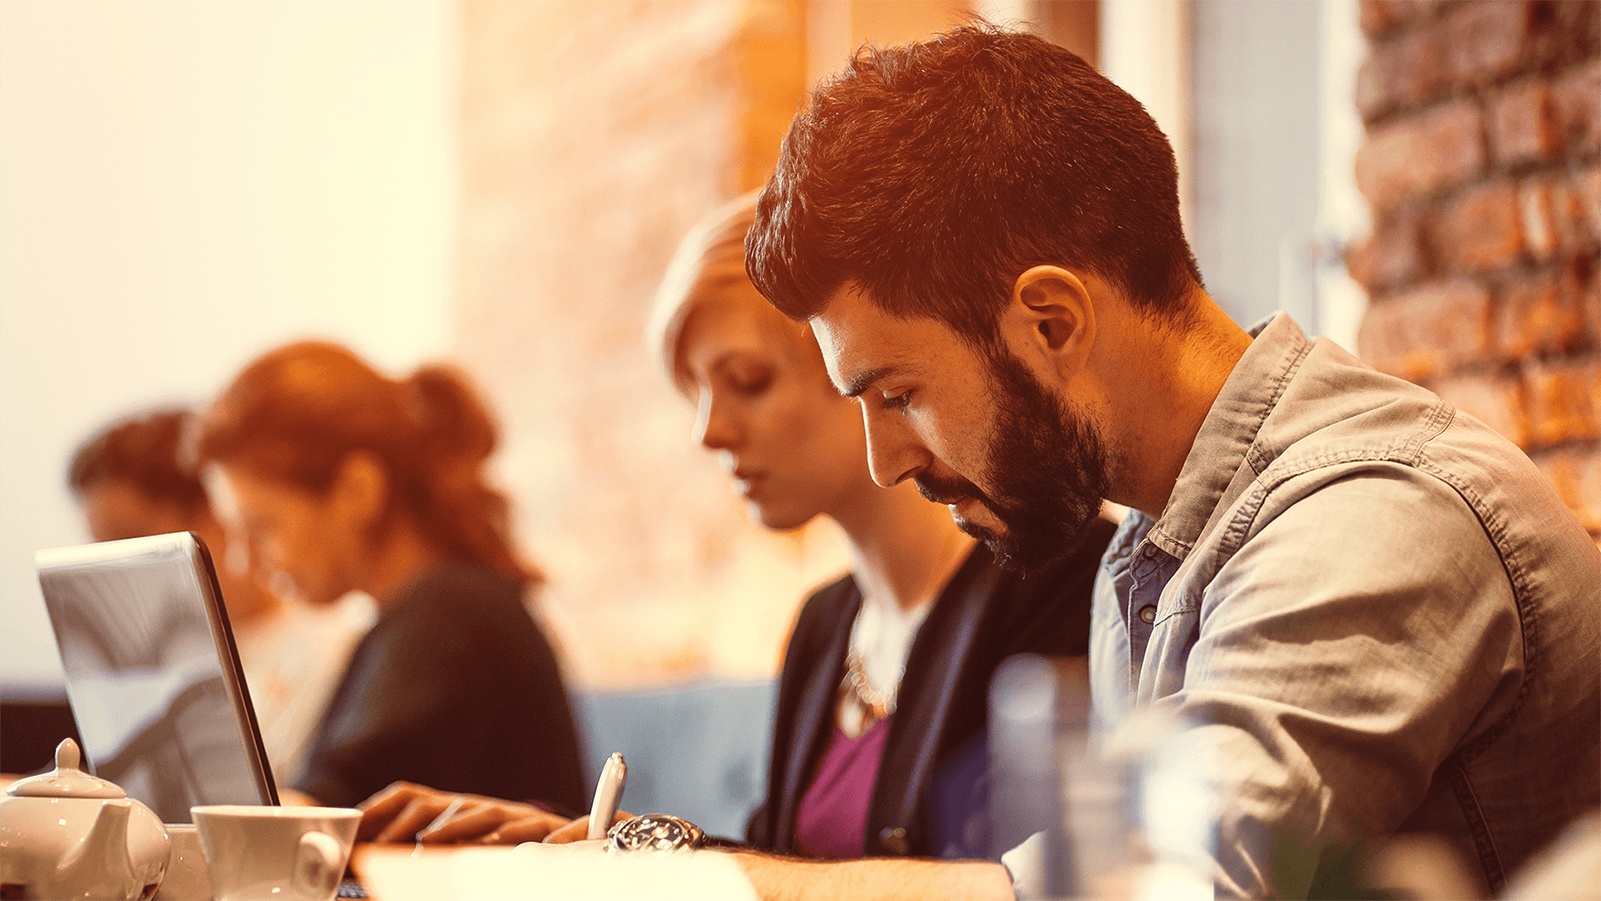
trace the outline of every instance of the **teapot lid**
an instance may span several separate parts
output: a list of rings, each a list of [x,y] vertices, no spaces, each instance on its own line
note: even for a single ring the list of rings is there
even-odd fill
[[[80,767],[82,756],[77,743],[68,737],[57,746],[55,760],[57,769],[18,780],[8,790],[9,794],[19,797],[43,797],[109,799],[126,797],[125,791],[113,783],[82,771]]]

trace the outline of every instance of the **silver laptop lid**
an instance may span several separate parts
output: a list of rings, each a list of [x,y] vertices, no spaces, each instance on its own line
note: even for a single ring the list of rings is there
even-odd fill
[[[277,797],[209,552],[197,536],[187,532],[39,551],[35,558],[41,586],[62,659],[67,691],[87,755],[97,775],[114,782],[170,823],[188,823],[190,806],[198,804],[277,804]]]

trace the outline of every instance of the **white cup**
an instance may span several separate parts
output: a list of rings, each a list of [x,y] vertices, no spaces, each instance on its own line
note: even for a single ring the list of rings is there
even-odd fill
[[[154,897],[156,901],[212,901],[213,895],[209,878],[208,867],[195,824],[165,824],[171,843],[169,863],[164,877]]]
[[[334,898],[349,859],[362,812],[349,808],[210,805],[190,809],[202,844],[216,901],[330,901]]]

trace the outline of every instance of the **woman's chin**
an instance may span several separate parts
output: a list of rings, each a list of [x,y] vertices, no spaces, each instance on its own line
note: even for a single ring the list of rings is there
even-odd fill
[[[791,508],[784,508],[771,504],[763,504],[755,501],[747,500],[746,505],[749,516],[768,530],[782,532],[792,531],[803,527],[819,514],[815,511],[802,511]]]

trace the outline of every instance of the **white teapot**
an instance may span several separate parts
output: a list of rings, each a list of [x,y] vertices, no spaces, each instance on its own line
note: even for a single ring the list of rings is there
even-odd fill
[[[57,745],[55,770],[16,781],[0,801],[0,897],[7,899],[80,899],[84,901],[128,901],[152,898],[164,876],[169,857],[170,839],[160,819],[145,805],[130,798],[114,784],[80,770],[81,751],[71,738]]]

